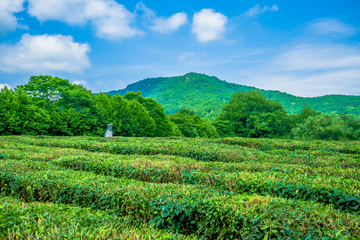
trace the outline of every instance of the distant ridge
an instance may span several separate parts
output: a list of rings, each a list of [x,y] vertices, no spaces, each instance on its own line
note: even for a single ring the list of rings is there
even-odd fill
[[[204,118],[213,119],[219,115],[223,106],[231,99],[231,95],[237,92],[255,90],[259,88],[231,83],[221,80],[214,76],[196,73],[191,72],[182,76],[169,77],[149,78],[128,85],[125,89],[119,90],[114,90],[106,93],[113,95],[117,94],[124,95],[129,91],[141,91],[144,97],[150,97],[162,104],[167,114],[172,114],[184,107],[192,110]],[[284,92],[258,89],[263,92],[261,93],[265,96],[281,103],[288,113],[299,113],[306,103],[313,108],[320,112],[336,114],[347,114],[360,115],[360,96],[336,95],[327,95],[319,97],[298,97]]]

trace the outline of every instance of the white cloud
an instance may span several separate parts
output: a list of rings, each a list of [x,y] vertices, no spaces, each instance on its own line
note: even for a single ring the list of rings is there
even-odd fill
[[[135,15],[127,10],[124,6],[118,3],[114,0],[28,0],[29,4],[28,9],[28,13],[42,22],[49,20],[55,20],[64,22],[71,25],[84,24],[88,22],[92,23],[96,30],[96,35],[99,37],[113,40],[114,39],[129,38],[143,33],[139,30],[129,25],[134,21]]]
[[[293,45],[275,56],[270,56],[264,63],[256,66],[250,71],[238,75],[242,80],[242,84],[246,84],[265,89],[278,90],[293,94],[299,96],[305,96],[309,97],[318,96],[329,94],[348,94],[359,95],[360,89],[360,47],[330,43],[324,44],[308,44]]]
[[[193,19],[192,32],[196,35],[198,42],[206,42],[221,39],[225,30],[225,25],[227,22],[227,17],[221,13],[215,12],[211,9],[202,9],[201,11],[194,14]]]
[[[333,94],[359,95],[360,87],[359,78],[360,80],[360,70],[356,69],[341,69],[339,70],[332,70],[320,72],[313,72],[309,74],[305,74],[300,72],[286,72],[255,74],[251,76],[247,79],[246,84],[269,90],[279,90],[296,96],[311,97]]]
[[[152,18],[156,18],[156,15],[154,11],[147,7],[144,3],[140,2],[136,5],[135,10],[135,14],[137,11],[141,11],[143,12],[143,16],[151,19]]]
[[[277,66],[279,69],[289,71],[297,70],[306,71],[315,71],[320,70],[341,68],[358,67],[360,68],[360,49],[357,47],[343,45],[337,44],[300,44],[302,45],[295,46],[285,51],[277,56],[271,60],[271,66]]]
[[[84,86],[87,82],[84,80],[73,80],[72,84],[79,85],[83,85]]]
[[[24,10],[23,4],[25,0],[1,0],[0,3],[0,33],[3,32],[13,31],[19,28],[27,29],[27,26],[19,24],[17,18],[14,14],[18,12],[20,12]]]
[[[144,3],[140,2],[136,5],[135,10],[135,14],[139,11],[143,12],[143,17],[149,19],[150,23],[150,30],[161,33],[170,33],[175,31],[181,26],[187,23],[187,14],[183,12],[177,13],[167,18],[163,17],[157,17],[156,13],[151,9],[147,7]]]
[[[6,87],[9,89],[11,89],[11,86],[10,85],[5,83],[6,84],[1,84],[0,82],[0,90]]]
[[[278,11],[279,9],[277,5],[272,5],[274,6],[268,7],[266,4],[262,9],[261,6],[258,4],[255,5],[255,6],[251,8],[242,15],[248,18],[253,18],[257,17],[262,13],[269,11]]]
[[[33,36],[28,34],[24,34],[19,42],[14,45],[0,44],[0,71],[7,72],[16,72],[20,71],[27,72],[33,72],[38,73],[42,71],[46,72],[51,71],[80,72],[85,68],[91,65],[87,54],[90,50],[90,45],[74,42],[72,36],[54,35],[37,35]]]
[[[307,24],[307,31],[311,32],[312,33],[328,35],[339,36],[347,36],[355,34],[358,30],[358,29],[350,25],[340,21],[336,19],[328,18],[324,19],[321,19],[312,21],[308,23]]]
[[[153,31],[159,32],[162,33],[167,33],[175,31],[181,26],[185,24],[187,21],[187,14],[182,12],[183,13],[177,13],[167,18],[165,18],[161,17],[154,20],[154,25],[153,25],[149,28]]]
[[[192,52],[186,52],[182,54],[177,57],[177,60],[181,60],[180,61],[188,59],[194,56],[195,54],[195,53],[191,51]]]

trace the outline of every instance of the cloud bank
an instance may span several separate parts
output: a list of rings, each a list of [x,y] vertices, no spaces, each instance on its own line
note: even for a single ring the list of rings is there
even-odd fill
[[[29,4],[28,9],[28,13],[42,22],[49,20],[57,20],[72,25],[80,25],[89,22],[93,25],[96,31],[96,36],[107,39],[113,40],[116,39],[129,38],[143,33],[134,27],[131,27],[131,23],[134,21],[135,15],[127,10],[124,6],[118,3],[114,0],[66,0],[28,0]]]
[[[19,42],[14,45],[0,44],[0,71],[7,72],[34,72],[38,74],[42,72],[62,71],[74,73],[75,72],[80,72],[85,68],[91,65],[87,54],[90,50],[90,46],[87,44],[81,44],[73,41],[73,37],[60,35],[37,35],[33,36],[28,34],[24,34]]]
[[[19,24],[17,17],[13,14],[23,11],[24,9],[23,5],[25,0],[1,0],[0,3],[0,33],[5,33],[7,32],[16,30],[18,28],[27,29],[27,26]]]
[[[202,9],[201,11],[194,14],[193,19],[192,29],[192,33],[196,35],[197,40],[200,42],[206,42],[211,41],[218,40],[222,38],[225,31],[225,25],[227,22],[227,17],[221,13],[216,12],[212,9]]]

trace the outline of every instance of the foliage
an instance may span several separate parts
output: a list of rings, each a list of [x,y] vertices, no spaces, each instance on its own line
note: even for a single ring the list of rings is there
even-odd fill
[[[220,114],[221,110],[230,100],[233,94],[239,92],[248,92],[251,90],[260,90],[264,96],[280,103],[289,114],[299,114],[303,108],[307,104],[313,109],[319,112],[333,114],[343,114],[360,115],[360,96],[329,95],[318,97],[298,97],[284,92],[268,90],[263,90],[248,86],[226,82],[215,77],[192,72],[181,76],[170,77],[148,78],[129,85],[124,89],[115,91],[107,92],[111,95],[119,94],[124,95],[128,92],[142,92],[144,97],[148,97],[152,98],[164,106],[166,114],[173,114],[182,108],[186,108],[192,110],[201,117],[208,119],[213,120]]]
[[[106,94],[101,93],[96,96],[95,97],[95,108],[97,113],[99,117],[98,121],[101,126],[105,126],[110,123],[113,123],[114,133],[114,135],[117,135],[115,130],[119,129],[120,130],[122,125],[121,122],[121,118],[116,117],[118,110],[115,105],[113,100],[110,96]]]
[[[0,233],[2,237],[33,238],[57,237],[67,232],[69,237],[97,238],[91,236],[99,236],[116,238],[133,237],[215,239],[353,239],[360,235],[359,216],[359,158],[360,150],[358,142],[340,141],[300,141],[284,139],[259,139],[237,138],[213,139],[197,138],[193,139],[179,138],[129,138],[117,137],[109,139],[94,137],[2,136],[0,140],[0,150],[8,158],[0,160],[0,193],[8,197],[0,199]],[[211,156],[217,154],[218,162]]]
[[[231,122],[228,120],[222,120],[218,118],[214,122],[213,120],[213,125],[214,125],[216,129],[219,134],[220,137],[231,137],[235,136],[235,135],[233,131]]]
[[[128,100],[135,100],[145,107],[148,112],[150,117],[155,121],[156,128],[154,131],[153,136],[165,137],[170,136],[171,136],[173,131],[173,126],[172,126],[168,117],[164,112],[164,108],[158,103],[154,100],[150,98],[143,98],[141,92],[134,93],[136,92],[129,92],[125,94],[124,98]]]
[[[115,135],[128,136],[136,136],[136,133],[134,132],[133,125],[133,119],[132,110],[130,107],[129,101],[128,101],[121,96],[117,94],[111,98],[115,109],[117,110],[115,115],[117,119],[121,120],[121,127],[119,128],[115,128]]]
[[[315,117],[316,116],[320,114],[322,114],[321,113],[313,109],[308,105],[308,104],[304,106],[304,107],[299,114],[293,114],[291,115],[292,125],[293,127],[297,125],[305,123],[308,118],[308,117],[313,116]]]
[[[194,125],[194,121],[191,115],[185,114],[179,112],[170,116],[170,120],[175,124],[177,125],[183,136],[192,138],[199,137],[199,135]]]
[[[327,115],[329,114],[321,114],[314,116],[310,116],[303,124],[297,125],[297,127],[292,130],[293,134],[296,138],[319,139],[330,139],[337,140],[342,138],[355,139],[359,139],[360,135],[360,119],[358,118],[346,116],[340,116],[342,117]]]
[[[108,123],[113,123],[114,136],[155,136],[159,137],[172,136],[181,136],[181,133],[177,126],[170,122],[169,118],[164,112],[164,108],[158,103],[152,99],[142,97],[141,93],[129,93],[124,97],[117,95],[111,97],[107,94],[101,93],[95,95],[90,91],[81,86],[72,84],[67,80],[56,77],[46,76],[32,76],[27,84],[18,86],[15,90],[5,88],[0,91],[0,135],[47,135],[68,136],[89,135],[102,136]]]
[[[155,134],[156,126],[155,122],[150,116],[146,109],[139,102],[135,100],[131,100],[129,103],[129,106],[131,110],[130,115],[131,113],[131,118],[132,122],[131,123],[134,136],[142,136],[144,137],[149,136],[154,136]]]
[[[170,116],[170,120],[177,125],[183,136],[192,138],[196,137],[209,138],[214,138],[219,137],[219,134],[218,134],[216,129],[209,120],[205,119],[203,119],[198,115],[194,113],[194,112],[184,108],[182,109],[181,109],[176,113]]]
[[[351,139],[356,140],[360,139],[360,117],[356,117],[342,114],[341,113],[340,118],[344,123],[345,126],[343,132],[344,130],[344,137],[347,139]]]
[[[26,105],[30,104],[30,99],[25,95],[23,91],[15,92],[11,89],[4,87],[0,92],[0,131],[1,135],[11,135],[20,134],[22,129],[20,118],[21,116],[22,108]]]
[[[54,239],[59,239],[63,238],[72,239],[78,239],[86,237],[88,239],[131,239],[166,239],[170,238],[181,239],[185,239],[185,236],[177,235],[164,232],[146,224],[143,224],[129,217],[120,218],[105,211],[95,211],[90,208],[85,208],[75,207],[64,204],[41,203],[37,202],[27,203],[15,199],[10,197],[0,197],[0,211],[1,215],[0,224],[0,236],[9,239],[33,239],[37,238]]]
[[[182,133],[179,128],[178,125],[177,126],[174,122],[170,121],[171,128],[171,134],[169,135],[174,136],[180,137],[183,136]],[[168,119],[170,120],[170,118]]]
[[[231,126],[231,133],[236,136],[251,137],[271,137],[285,135],[290,131],[290,123],[286,112],[283,108],[280,103],[276,102],[261,95],[261,91],[251,91],[249,92],[240,92],[233,95],[229,103],[223,107],[222,111],[218,118],[218,121],[228,121]]]
[[[350,115],[328,115],[320,117],[321,113],[306,104],[299,114],[288,115],[280,103],[267,98],[266,91],[255,91],[244,88],[242,92],[234,93],[229,103],[225,104],[221,113],[215,120],[211,121],[203,118],[190,108],[182,108],[171,115],[166,115],[164,107],[153,99],[144,97],[141,92],[127,92],[123,97],[118,94],[111,96],[103,93],[95,94],[81,86],[71,84],[68,80],[49,76],[32,76],[27,84],[18,86],[15,90],[5,88],[0,91],[0,135],[44,135],[67,136],[103,136],[107,124],[113,123],[113,136],[142,137],[160,137],[181,136],[193,138],[211,138],[241,136],[250,137],[291,137],[317,139],[360,139],[360,123],[357,117]],[[217,82],[217,78],[193,73],[185,75],[185,85],[195,81],[197,90],[203,83],[208,87]],[[191,102],[199,97],[192,96],[183,103]],[[175,82],[182,79],[182,77],[171,79]],[[220,92],[212,88],[211,89],[214,94]],[[223,81],[221,86],[225,87],[227,83]],[[320,121],[312,121],[315,116]],[[210,110],[212,117],[216,113]],[[147,89],[144,95],[150,92]],[[196,81],[199,76],[201,81]],[[308,128],[313,125],[318,127]]]

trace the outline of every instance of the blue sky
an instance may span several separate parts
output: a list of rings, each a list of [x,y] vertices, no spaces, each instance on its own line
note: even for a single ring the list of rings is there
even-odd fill
[[[51,75],[65,78],[76,84],[81,84],[95,92],[121,89],[134,82],[151,77],[164,77],[182,75],[189,72],[197,72],[215,76],[227,81],[267,89],[284,91],[299,96],[319,96],[327,94],[337,94],[360,95],[360,1],[355,0],[331,1],[288,1],[282,0],[260,1],[198,1],[190,0],[176,1],[170,0],[166,1],[70,0],[0,0],[0,88],[6,85],[14,88],[18,85],[26,83],[32,75]]]

